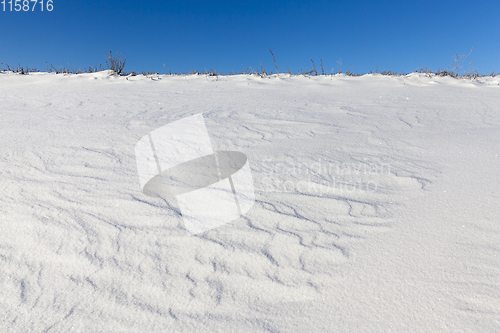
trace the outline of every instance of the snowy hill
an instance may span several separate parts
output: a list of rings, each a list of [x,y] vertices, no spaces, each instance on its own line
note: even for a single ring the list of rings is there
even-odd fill
[[[500,76],[473,81],[417,74],[395,77],[378,75],[318,77],[286,76],[262,78],[248,75],[210,77],[205,75],[144,77],[109,76],[106,72],[76,75],[37,73],[22,75],[0,72],[0,191],[0,332],[448,332],[494,332],[500,329]],[[145,196],[140,187],[134,148],[138,140],[159,127],[202,112],[215,150],[243,152],[248,157],[255,191],[255,205],[246,215],[218,228],[188,237],[178,210],[159,198]]]

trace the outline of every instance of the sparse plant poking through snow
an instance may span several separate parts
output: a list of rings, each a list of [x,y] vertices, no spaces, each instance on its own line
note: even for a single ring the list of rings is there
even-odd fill
[[[126,59],[124,58],[122,53],[121,58],[118,54],[118,53],[114,56],[113,56],[111,51],[109,51],[109,54],[106,54],[106,63],[108,67],[108,69],[113,71],[113,72],[117,74],[121,74],[126,63]]]
[[[272,56],[273,60],[276,70],[276,72],[279,78],[279,72],[276,60],[274,55],[272,51],[271,50],[270,48],[269,50]]]
[[[458,74],[461,68],[462,68],[462,64],[468,57],[472,52],[474,48],[473,46],[472,48],[468,54],[466,55],[459,55],[457,54],[454,56],[455,66],[451,72],[451,75],[455,77],[459,75]]]
[[[456,54],[453,58],[455,63],[450,65],[444,70],[438,69],[437,71],[426,67],[419,67],[412,72],[424,74],[429,77],[433,76],[450,77],[458,79],[468,79],[472,81],[476,81],[480,78],[488,76],[495,77],[500,74],[493,72],[487,75],[479,73],[477,68],[472,68],[472,62],[469,62],[469,68],[467,72],[460,74],[461,66],[475,48],[473,47],[467,55],[460,55]],[[217,82],[220,76],[242,74],[259,76],[262,78],[269,77],[272,71],[268,73],[265,67],[260,62],[260,70],[249,67],[245,70],[242,69],[238,72],[231,70],[225,75],[223,71],[211,70],[206,69],[202,72],[195,70],[190,72],[186,69],[185,73],[173,72],[169,69],[167,74],[164,63],[162,68],[161,73],[167,75],[203,75],[215,77]],[[68,63],[68,67],[55,66],[51,63],[46,62],[45,72],[59,74],[73,74],[92,73],[105,70],[102,64],[95,63],[95,66],[84,67],[83,70],[79,68],[72,68]],[[114,57],[110,50],[105,56],[107,68],[117,74],[126,74],[123,70],[127,60],[121,55],[116,54]],[[322,58],[319,57],[321,70],[320,75],[333,77],[336,74],[345,73],[348,76],[360,76],[364,74],[352,72],[352,67],[347,71],[343,73],[343,66],[342,59],[337,60],[337,72],[332,68],[330,73],[325,72]],[[5,63],[0,63],[0,72],[10,72],[23,75],[35,72],[41,72],[39,69],[26,67],[20,65],[12,67]],[[312,70],[307,65],[305,72],[301,69],[294,72],[286,65],[287,71],[281,74],[289,74],[291,77],[296,75],[311,76],[319,76],[314,60],[310,59],[312,63]],[[370,69],[367,74],[373,73],[388,76],[404,76],[408,73],[388,70],[379,71],[378,67],[373,71]],[[142,71],[141,73],[151,79],[157,79],[161,75],[156,72],[146,72]],[[274,53],[269,48],[273,61],[277,76],[280,77],[279,68]],[[132,76],[138,73],[131,72]]]
[[[262,62],[260,62],[261,72],[259,75],[262,77],[268,76],[267,75],[266,70],[264,67],[263,69]]]
[[[467,55],[460,55],[456,54],[453,58],[455,62],[453,68],[451,63],[445,70],[438,69],[436,72],[426,67],[421,67],[417,68],[414,72],[427,74],[429,77],[434,75],[443,77],[448,76],[455,78],[468,79],[475,81],[480,77],[484,77],[487,75],[480,74],[477,68],[475,69],[472,68],[472,62],[469,62],[469,68],[467,72],[463,74],[459,74],[461,68],[463,67],[462,64],[468,57],[473,51],[474,46]],[[402,75],[390,71],[386,73],[381,73],[388,75]],[[493,72],[490,76],[495,76]]]
[[[313,65],[312,70],[308,73],[312,75],[314,73],[315,76],[317,76],[317,72],[315,64],[313,60],[311,59],[310,59]]]
[[[351,67],[345,74],[348,76],[361,76],[361,74],[357,74],[351,71],[352,67],[351,65]],[[378,73],[378,67],[376,72]]]

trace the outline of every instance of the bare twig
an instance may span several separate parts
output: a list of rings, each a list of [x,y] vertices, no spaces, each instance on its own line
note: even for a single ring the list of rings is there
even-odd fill
[[[276,60],[274,55],[272,51],[271,50],[270,48],[269,50],[272,56],[273,60],[276,70],[276,72],[279,78],[279,72]]]

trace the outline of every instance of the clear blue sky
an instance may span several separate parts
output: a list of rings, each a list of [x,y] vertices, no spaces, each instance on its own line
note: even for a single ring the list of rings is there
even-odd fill
[[[275,70],[269,50],[274,51],[280,71],[306,69],[314,59],[318,68],[320,56],[327,71],[337,70],[337,60],[342,59],[344,71],[350,68],[355,72],[364,73],[374,69],[410,72],[424,66],[434,69],[444,69],[452,62],[455,54],[466,54],[475,47],[463,67],[468,70],[469,62],[482,73],[500,72],[500,1],[426,1],[361,1],[260,1],[200,1],[190,0],[168,1],[138,1],[54,0],[52,12],[40,11],[40,5],[32,12],[10,12],[8,3],[5,13],[0,3],[0,62],[44,69],[46,61],[56,66],[86,67],[104,62],[104,53],[109,50],[123,54],[128,61],[124,71],[163,71],[171,70],[180,72],[209,69],[227,72],[240,70],[248,67],[259,68],[260,61],[268,70]]]

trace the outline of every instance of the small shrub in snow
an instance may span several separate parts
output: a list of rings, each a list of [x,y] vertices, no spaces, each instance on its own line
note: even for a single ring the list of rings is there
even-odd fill
[[[108,52],[110,53],[106,55],[106,63],[109,69],[116,73],[117,74],[121,74],[126,63],[126,59],[124,58],[122,53],[121,57],[117,54],[113,56],[111,51]]]

